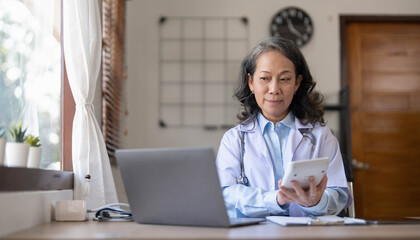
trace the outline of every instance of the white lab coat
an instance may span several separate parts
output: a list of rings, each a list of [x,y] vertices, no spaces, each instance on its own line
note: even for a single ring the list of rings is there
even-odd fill
[[[239,125],[227,131],[224,135],[221,142],[216,161],[220,182],[222,187],[228,187],[237,184],[236,180],[241,171],[240,164],[241,151],[240,150],[241,138],[240,140],[241,131],[245,131],[244,140],[244,162],[245,176],[248,178],[250,187],[261,188],[268,191],[272,191],[276,189],[274,172],[271,157],[258,123],[249,120],[243,125]],[[298,118],[295,118],[295,123],[296,129],[291,129],[288,137],[283,158],[284,173],[286,172],[290,162],[295,161],[304,160],[309,158],[312,145],[309,139],[305,137],[305,139],[298,129],[307,128],[311,128],[316,140],[313,158],[330,157],[330,163],[327,172],[328,181],[326,187],[340,187],[347,188],[347,183],[342,158],[337,140],[328,127],[324,126],[308,124],[304,125],[300,122]],[[296,207],[291,204],[290,209],[290,215],[302,215]]]

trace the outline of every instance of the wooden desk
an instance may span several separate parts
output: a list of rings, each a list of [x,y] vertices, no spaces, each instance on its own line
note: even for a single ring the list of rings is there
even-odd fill
[[[222,228],[188,227],[180,226],[147,225],[138,224],[131,222],[103,222],[90,221],[86,222],[54,222],[42,225],[4,237],[8,239],[115,239],[208,239],[359,239],[420,239],[420,225],[379,225],[357,226],[333,226],[329,227],[323,226],[301,227],[282,227],[270,222],[266,222],[255,225],[226,229],[228,228]]]

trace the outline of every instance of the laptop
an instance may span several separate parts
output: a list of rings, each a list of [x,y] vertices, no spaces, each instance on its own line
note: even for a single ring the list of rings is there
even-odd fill
[[[229,219],[227,213],[216,168],[213,149],[205,147],[195,148],[165,148],[116,150],[116,158],[118,163],[134,221],[144,224],[183,225],[217,227],[227,227],[253,224],[264,221],[264,218],[241,218]]]

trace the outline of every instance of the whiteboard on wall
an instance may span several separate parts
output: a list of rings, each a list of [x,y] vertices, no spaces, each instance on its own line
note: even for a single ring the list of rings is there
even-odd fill
[[[249,34],[248,19],[239,17],[161,17],[159,24],[159,126],[167,128],[200,128],[211,129],[230,128],[237,122],[236,118],[240,105],[238,101],[233,98],[234,89],[236,88],[240,65],[249,48]]]

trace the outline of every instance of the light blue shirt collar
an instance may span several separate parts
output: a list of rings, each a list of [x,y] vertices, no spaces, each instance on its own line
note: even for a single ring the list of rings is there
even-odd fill
[[[295,129],[296,128],[295,123],[295,118],[294,114],[290,111],[289,112],[285,118],[281,121],[279,122],[291,129]],[[262,133],[266,130],[267,126],[271,123],[274,127],[274,123],[265,118],[261,112],[259,113],[258,114],[258,123]]]

